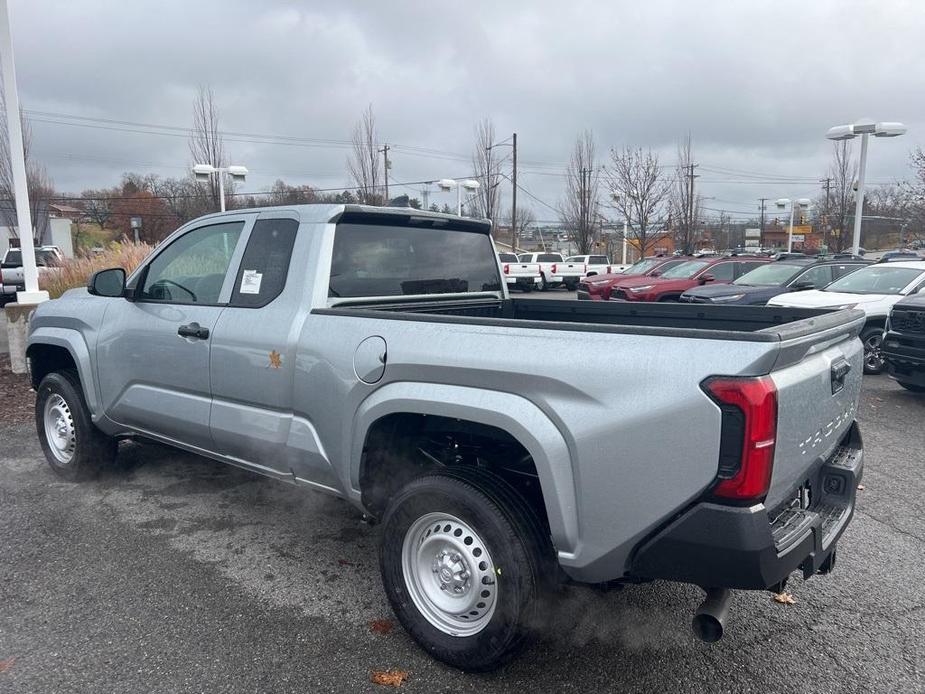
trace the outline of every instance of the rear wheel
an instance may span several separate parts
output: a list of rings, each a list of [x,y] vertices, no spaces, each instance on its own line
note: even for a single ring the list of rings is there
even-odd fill
[[[117,448],[116,441],[102,432],[92,423],[77,372],[73,370],[64,370],[46,375],[39,386],[36,398],[35,411],[37,434],[46,459],[54,472],[63,478],[73,481],[88,479],[115,460]]]
[[[578,283],[579,282],[566,282],[565,285],[567,291],[575,291],[577,287]]]
[[[545,275],[541,275],[541,279],[540,290],[544,292],[549,290],[549,285],[547,282]]]
[[[544,581],[551,575],[551,548],[536,517],[523,499],[503,480],[478,470],[451,470],[410,481],[390,502],[383,521],[380,567],[387,596],[400,622],[412,637],[435,658],[462,670],[483,671],[495,668],[516,654],[526,641]]]
[[[522,289],[524,293],[529,293],[531,292],[533,288],[532,283],[527,283],[522,286]]]
[[[861,339],[864,349],[864,374],[871,375],[876,375],[882,373],[884,366],[884,361],[881,350],[882,346],[882,337],[883,327],[875,326],[864,330],[861,335]]]
[[[919,393],[925,393],[925,386],[899,381],[896,382],[904,388],[912,392]]]

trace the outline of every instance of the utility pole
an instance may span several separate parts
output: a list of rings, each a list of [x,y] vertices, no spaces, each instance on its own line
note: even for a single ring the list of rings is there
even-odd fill
[[[831,239],[827,238],[830,236],[829,222],[830,216],[830,190],[833,179],[830,176],[820,180],[824,185],[826,195],[824,216],[823,223],[823,237],[827,245]]]
[[[759,219],[760,237],[760,243],[764,243],[765,223],[765,204],[768,199],[766,198],[759,198],[760,220]]]
[[[384,154],[384,177],[385,199],[385,205],[388,206],[390,200],[389,193],[389,184],[388,179],[389,175],[390,165],[388,154],[390,147],[388,144],[384,144],[382,149],[378,150],[380,152]]]
[[[694,220],[694,179],[697,177],[694,173],[695,167],[698,166],[692,163],[689,166],[689,172],[688,176],[689,180],[689,196],[688,205],[689,209],[688,214],[689,230],[687,244],[689,247],[684,250],[689,253],[694,240],[694,229],[695,225]]]
[[[518,236],[517,223],[517,134],[515,131],[512,136],[513,142],[512,150],[513,154],[512,183],[512,218],[511,222],[512,252],[516,252]]]

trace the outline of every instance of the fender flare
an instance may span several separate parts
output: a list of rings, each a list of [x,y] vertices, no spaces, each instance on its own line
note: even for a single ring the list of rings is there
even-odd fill
[[[363,446],[371,426],[383,416],[399,413],[410,413],[439,416],[476,422],[504,430],[524,446],[532,457],[538,474],[553,541],[561,559],[567,559],[575,555],[579,548],[578,510],[572,459],[567,442],[550,418],[532,402],[516,394],[454,385],[413,382],[394,382],[379,388],[363,401],[357,409],[348,449],[350,453],[350,484],[352,493],[359,498],[359,478]]]
[[[33,348],[38,345],[46,345],[64,348],[68,351],[77,367],[86,402],[91,414],[93,421],[97,421],[101,412],[101,407],[97,381],[94,377],[93,369],[89,349],[80,331],[59,327],[43,326],[33,330],[29,337],[26,352],[28,356]]]

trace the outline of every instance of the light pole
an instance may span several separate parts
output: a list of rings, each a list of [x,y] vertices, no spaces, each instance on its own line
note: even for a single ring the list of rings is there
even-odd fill
[[[234,179],[244,181],[248,172],[246,167],[238,165],[233,165],[225,167],[216,167],[210,164],[196,164],[192,167],[192,171],[198,181],[208,181],[214,173],[218,176],[220,200],[220,211],[225,212],[226,208],[225,199],[223,175],[227,173]]]
[[[858,185],[852,245],[852,252],[855,256],[859,255],[861,229],[863,210],[864,189],[868,143],[869,135],[873,134],[876,137],[896,137],[905,133],[907,129],[905,125],[899,122],[875,122],[869,119],[862,119],[855,123],[836,126],[829,129],[826,138],[837,141],[853,139],[861,135],[861,150],[859,166]]]
[[[626,208],[622,210],[624,214],[623,229],[622,254],[621,265],[626,266],[627,262],[627,253],[628,247],[627,240],[629,224],[629,213]],[[621,193],[618,191],[612,191],[611,196],[615,203],[619,203],[621,199]],[[635,201],[636,197],[632,193],[627,196]],[[640,258],[644,257],[644,253],[640,252]]]
[[[462,193],[463,188],[470,193],[477,191],[480,187],[480,183],[476,180],[470,179],[459,181],[452,179],[442,179],[436,182],[441,191],[448,192],[454,188],[457,190],[457,215],[461,217]]]
[[[790,212],[789,227],[787,253],[792,252],[793,234],[793,224],[794,210],[795,206],[799,206],[802,211],[810,208],[811,200],[804,198],[796,200],[792,200],[787,198],[781,198],[776,201],[776,205],[778,209],[783,210],[789,206]]]

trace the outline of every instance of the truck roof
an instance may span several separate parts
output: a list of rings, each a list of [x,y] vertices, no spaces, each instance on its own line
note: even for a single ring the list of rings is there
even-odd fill
[[[329,223],[339,221],[346,216],[357,222],[368,216],[373,217],[391,216],[405,220],[409,218],[435,220],[444,220],[448,223],[452,223],[459,229],[461,225],[467,228],[488,233],[491,227],[491,221],[487,219],[465,218],[456,215],[404,207],[381,207],[368,205],[319,203],[246,208],[214,213],[197,218],[197,220],[211,219],[245,213],[276,211],[285,211],[296,212],[302,222],[315,223]]]

